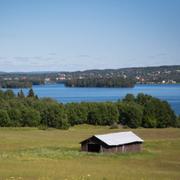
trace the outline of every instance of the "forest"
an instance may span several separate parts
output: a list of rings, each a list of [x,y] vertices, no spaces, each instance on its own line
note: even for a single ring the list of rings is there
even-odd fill
[[[32,83],[28,81],[16,81],[12,80],[14,81],[5,81],[1,82],[1,87],[4,88],[31,88],[32,87]]]
[[[65,86],[70,87],[133,87],[135,85],[135,81],[132,79],[127,79],[120,77],[106,78],[108,77],[104,78],[99,78],[96,77],[92,78],[84,78],[82,79],[74,78],[70,80],[65,81]]]
[[[112,128],[116,128],[119,124],[124,127],[136,128],[140,127],[149,128],[157,128],[176,127],[180,127],[180,117],[177,117],[174,112],[166,101],[162,101],[158,99],[148,95],[142,94],[138,94],[135,98],[135,96],[131,94],[127,94],[123,100],[115,102],[93,102],[71,103],[63,104],[49,98],[44,98],[40,99],[34,92],[33,89],[30,89],[28,94],[26,97],[21,89],[17,95],[14,94],[12,90],[8,90],[4,91],[0,90],[0,127],[38,127],[44,129],[49,127],[61,129],[67,129],[71,126],[79,124],[107,125],[108,125]]]
[[[30,88],[34,85],[37,85],[44,84],[44,81],[43,80],[35,79],[32,80],[32,79],[28,80],[6,80],[0,81],[0,87],[3,88],[7,88],[5,89],[10,88]]]

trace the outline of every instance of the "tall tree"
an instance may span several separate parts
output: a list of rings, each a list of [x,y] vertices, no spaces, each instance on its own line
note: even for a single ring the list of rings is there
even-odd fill
[[[18,93],[18,97],[20,98],[24,98],[25,96],[22,90],[22,88]]]
[[[31,88],[28,93],[27,97],[35,97],[35,94],[32,88]]]

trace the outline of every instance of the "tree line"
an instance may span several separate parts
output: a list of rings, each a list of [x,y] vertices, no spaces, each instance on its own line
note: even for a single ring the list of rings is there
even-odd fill
[[[4,88],[28,88],[32,87],[32,83],[31,82],[23,81],[16,81],[12,80],[10,81],[2,81],[0,84],[1,87]]]
[[[36,79],[32,79],[34,80],[0,80],[0,87],[3,88],[9,89],[12,88],[30,88],[34,85],[37,85],[44,84],[44,81],[42,80]]]
[[[162,101],[158,99],[151,96],[147,95],[141,93],[136,96],[129,94],[121,101],[113,102],[99,102],[101,103],[93,102],[72,103],[62,104],[56,101],[49,98],[45,98],[39,99],[32,89],[30,89],[28,95],[25,96],[22,90],[16,95],[14,94],[12,90],[8,90],[4,91],[0,90],[0,127],[37,127],[46,128],[50,127],[62,129],[67,129],[71,126],[79,124],[108,125],[112,126],[115,124],[120,124],[126,127],[136,128],[140,127],[151,128],[180,127],[180,118],[176,116],[174,112],[166,101]]]
[[[73,78],[69,80],[65,81],[65,85],[68,87],[133,87],[135,85],[135,81],[132,79],[120,77],[100,77],[87,77],[85,78],[81,78],[83,79],[77,78]]]

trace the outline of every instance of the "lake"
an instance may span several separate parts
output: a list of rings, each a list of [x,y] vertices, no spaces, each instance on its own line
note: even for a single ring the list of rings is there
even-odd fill
[[[180,114],[180,84],[176,84],[152,85],[137,85],[133,88],[74,88],[66,87],[62,84],[52,84],[50,85],[39,85],[33,86],[33,89],[38,96],[41,97],[50,97],[57,100],[59,102],[65,103],[72,102],[83,102],[81,101],[91,102],[95,101],[96,102],[113,101],[117,101],[118,99],[122,99],[127,93],[131,93],[135,95],[139,93],[143,93],[148,94],[161,99],[163,100],[167,100],[177,114]],[[27,94],[28,90],[29,89],[23,89],[24,93]],[[19,90],[20,89],[13,89],[13,90],[16,94]]]

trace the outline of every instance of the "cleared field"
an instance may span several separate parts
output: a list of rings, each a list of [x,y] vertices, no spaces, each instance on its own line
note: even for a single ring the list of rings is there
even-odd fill
[[[49,179],[83,180],[98,179],[102,180],[125,179],[173,179],[180,179],[180,129],[173,128],[161,129],[133,129],[132,131],[145,140],[143,152],[139,153],[117,154],[101,154],[80,152],[80,141],[94,134],[97,134],[120,131],[126,131],[130,129],[120,129],[110,130],[109,127],[103,127],[84,125],[73,127],[66,131],[64,130],[60,130],[50,129],[45,131],[32,128],[0,128],[0,179],[34,179],[32,180],[40,179],[44,180]]]

